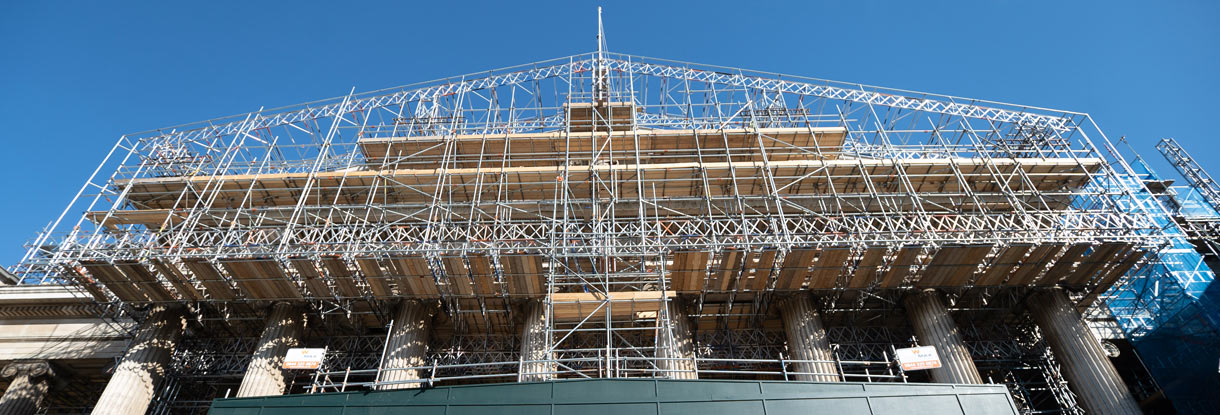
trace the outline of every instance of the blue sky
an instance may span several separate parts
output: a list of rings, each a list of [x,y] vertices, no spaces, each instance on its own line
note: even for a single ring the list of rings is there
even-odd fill
[[[1211,171],[1220,175],[1220,162],[1210,156],[1220,150],[1210,126],[1220,101],[1220,3],[1210,2],[1082,2],[1048,1],[817,2],[705,1],[689,3],[650,1],[460,2],[247,2],[229,1],[116,4],[108,2],[2,2],[0,14],[0,161],[7,171],[0,178],[5,193],[0,209],[0,265],[13,265],[25,250],[20,246],[56,217],[121,134],[346,94],[350,89],[371,90],[594,50],[595,6],[603,4],[609,49],[618,52],[808,76],[1090,113],[1112,140],[1125,135],[1164,175],[1169,168],[1151,146],[1161,137],[1175,137]]]

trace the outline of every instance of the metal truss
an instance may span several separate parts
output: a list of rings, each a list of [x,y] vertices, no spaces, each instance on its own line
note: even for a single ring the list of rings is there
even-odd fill
[[[1103,157],[1087,138],[1088,116],[949,97],[609,54],[601,57],[582,55],[396,89],[375,92],[123,137],[98,171],[113,169],[111,175],[92,178],[66,212],[91,211],[61,231],[60,221],[36,240],[17,269],[19,276],[42,281],[59,279],[81,260],[211,258],[242,256],[288,257],[385,253],[432,254],[457,250],[556,250],[547,240],[597,232],[612,254],[695,248],[716,249],[741,236],[745,245],[865,244],[1114,240],[1148,240],[1135,230],[1154,228],[1138,215],[1119,213],[1113,200],[1122,195],[1102,184],[1113,179],[1107,167],[1088,175],[1094,185],[1077,189],[1033,190],[1039,177],[1021,169],[1006,171],[990,166],[980,177],[967,176],[961,166],[950,162],[948,175],[965,184],[980,178],[1004,184],[990,192],[937,192],[915,188],[916,177],[900,178],[895,188],[828,194],[784,194],[784,187],[823,176],[830,186],[856,179],[814,169],[794,178],[773,177],[774,167],[764,170],[763,188],[731,195],[678,198],[642,193],[636,202],[621,197],[612,204],[620,208],[634,206],[630,221],[620,213],[601,222],[574,219],[571,214],[593,208],[625,182],[613,175],[601,178],[602,194],[572,194],[569,189],[550,201],[517,200],[505,194],[479,202],[450,202],[458,186],[476,186],[489,193],[500,184],[481,179],[471,182],[445,172],[466,156],[438,143],[443,168],[436,181],[455,187],[426,190],[383,176],[385,184],[431,195],[427,203],[388,203],[355,199],[308,201],[308,194],[321,192],[315,176],[320,173],[392,168],[398,160],[369,161],[357,143],[366,138],[475,135],[557,131],[566,134],[565,105],[592,97],[594,70],[606,75],[609,97],[645,108],[624,127],[636,132],[659,128],[845,128],[847,137],[842,148],[782,147],[771,150],[773,158],[812,153],[841,158],[880,157],[884,159],[1036,157],[1075,160]],[[219,207],[217,188],[235,175],[266,175],[304,173],[299,203],[285,206],[257,206],[254,188],[224,196],[242,203]],[[208,177],[196,186],[154,199],[175,213],[156,223],[124,223],[125,211],[148,208],[148,199],[132,197],[140,178]],[[639,161],[638,156],[605,149],[589,153],[525,154],[515,158]],[[701,212],[675,213],[680,204],[708,207]],[[348,186],[367,199],[378,187]],[[980,207],[967,213],[951,207],[965,203]],[[988,211],[991,205],[1004,205],[1016,210]],[[575,249],[596,250],[588,245],[573,244]],[[485,175],[503,174],[491,167]],[[1066,202],[1076,209],[1059,209]]]
[[[1166,138],[1157,143],[1156,148],[1186,180],[1189,185],[1198,190],[1207,202],[1211,205],[1213,209],[1220,210],[1220,186],[1173,138]]]

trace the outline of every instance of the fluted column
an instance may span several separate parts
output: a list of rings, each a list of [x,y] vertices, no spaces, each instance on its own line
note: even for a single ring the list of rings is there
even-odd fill
[[[540,300],[532,300],[525,306],[525,317],[521,339],[521,358],[523,362],[519,374],[519,381],[524,382],[543,381],[552,378],[557,366],[552,362],[537,362],[535,361],[551,359],[552,354],[547,334],[548,322],[545,304]]]
[[[0,376],[12,379],[0,400],[0,415],[32,415],[37,412],[49,388],[49,382],[53,374],[50,364],[45,361],[16,361],[7,365],[0,372]]]
[[[388,341],[384,364],[380,377],[381,382],[395,382],[417,380],[423,378],[421,370],[391,370],[414,367],[424,367],[427,363],[427,352],[432,326],[433,307],[410,300],[404,300],[398,307],[394,316],[393,325]],[[382,385],[380,389],[396,389],[419,388],[423,384],[410,382]]]
[[[1064,292],[1058,289],[1049,289],[1034,293],[1027,301],[1029,312],[1037,323],[1061,367],[1070,387],[1076,394],[1079,401],[1090,414],[1142,414],[1140,408],[1129,392],[1115,368],[1108,358],[1096,337],[1083,321],[1079,312],[1074,308]]]
[[[284,359],[288,349],[297,346],[304,329],[304,309],[293,304],[281,302],[273,305],[267,318],[264,329],[252,358],[244,374],[236,397],[276,396],[284,394],[288,385],[286,372],[283,368]]]
[[[924,290],[907,298],[905,303],[908,316],[914,328],[920,344],[934,346],[941,361],[941,368],[929,370],[934,382],[941,383],[977,384],[984,383],[962,339],[960,331],[945,307],[939,294],[932,290]]]
[[[660,327],[657,331],[656,347],[657,365],[662,371],[662,375],[674,379],[698,379],[695,357],[696,342],[690,320],[680,305],[675,302],[669,302],[667,306],[669,327]],[[658,319],[659,323],[666,319]]]
[[[808,362],[794,363],[793,367],[799,372],[818,374],[796,374],[793,379],[804,381],[835,382],[840,381],[837,365],[832,361],[833,357],[823,324],[810,296],[805,293],[778,303],[778,306],[784,326],[790,358],[794,360],[816,360],[825,362]]]
[[[185,319],[182,309],[177,306],[156,306],[137,330],[130,347],[124,355],[107,384],[91,413],[95,415],[143,415],[151,402],[159,382],[166,373],[175,348],[185,328]]]

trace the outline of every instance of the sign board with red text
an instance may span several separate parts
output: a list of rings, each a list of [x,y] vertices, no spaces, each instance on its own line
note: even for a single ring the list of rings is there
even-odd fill
[[[922,370],[940,368],[941,362],[934,346],[920,346],[922,347],[905,348],[896,350],[896,355],[901,366],[904,371]]]
[[[283,369],[315,369],[319,368],[323,361],[325,355],[326,349],[322,348],[292,348],[287,351],[283,365]]]

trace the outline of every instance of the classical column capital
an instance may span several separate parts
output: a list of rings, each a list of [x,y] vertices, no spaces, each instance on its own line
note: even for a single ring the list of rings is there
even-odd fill
[[[814,300],[810,293],[802,291],[795,294],[786,296],[778,299],[773,303],[780,308],[786,308],[798,302],[809,302]]]
[[[0,377],[6,378],[10,378],[18,376],[26,376],[31,378],[45,376],[54,376],[54,371],[50,363],[44,360],[31,360],[29,361],[15,361],[10,363],[0,370]]]

